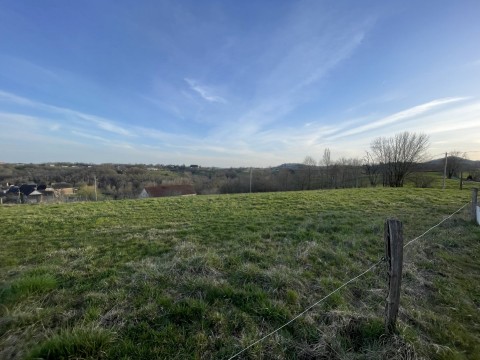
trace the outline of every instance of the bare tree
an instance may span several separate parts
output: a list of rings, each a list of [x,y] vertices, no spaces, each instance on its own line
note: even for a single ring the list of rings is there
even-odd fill
[[[371,144],[371,154],[376,163],[380,164],[383,177],[383,184],[393,187],[402,187],[406,176],[412,171],[414,164],[423,160],[428,148],[428,135],[412,133],[406,131],[395,135],[389,138],[383,137],[379,137],[373,140]]]
[[[331,184],[332,183],[331,178],[331,168],[332,162],[331,157],[331,153],[329,148],[325,148],[322,160],[322,164],[325,166],[326,176],[326,185],[328,188]]]
[[[454,176],[459,176],[464,159],[466,159],[467,155],[468,154],[455,150],[452,151],[448,153],[447,162],[447,175],[448,179],[450,179]]]
[[[350,158],[350,170],[352,181],[354,181],[355,187],[359,187],[361,183],[362,167],[362,162],[360,159],[356,158],[352,158],[351,160]]]
[[[332,169],[335,170],[336,176],[336,182],[335,186],[340,188],[359,187],[361,179],[361,161],[356,158],[347,158],[343,157],[336,161]]]
[[[364,171],[368,178],[371,186],[376,186],[378,183],[378,181],[380,174],[381,167],[380,166],[373,154],[366,152],[366,155],[363,162],[363,167]]]
[[[308,190],[312,189],[311,188],[311,183],[313,172],[315,169],[316,165],[316,161],[310,156],[306,156],[303,163],[306,167],[305,172],[305,182]]]

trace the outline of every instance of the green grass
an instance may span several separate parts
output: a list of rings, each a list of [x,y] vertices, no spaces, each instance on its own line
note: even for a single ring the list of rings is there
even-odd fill
[[[405,183],[405,187],[423,187],[437,189],[443,189],[443,173],[432,171],[427,172],[414,172],[407,176]],[[446,178],[445,181],[445,188],[453,190],[460,190],[460,178],[454,178],[450,179]],[[479,182],[467,181],[465,179],[468,175],[468,173],[464,173],[463,176],[462,190],[469,190],[472,188],[477,188],[480,186]]]
[[[106,350],[110,347],[114,345],[114,334],[110,331],[99,328],[87,328],[77,327],[70,330],[65,330],[51,336],[46,340],[42,342],[31,350],[27,358],[32,360],[37,359],[50,359],[54,360],[75,358],[80,359],[90,359],[92,360],[106,358],[107,354]]]
[[[154,199],[108,202],[0,207],[0,358],[15,359],[57,358],[72,359],[225,359],[281,325],[383,256],[383,222],[393,216],[403,221],[406,240],[414,238],[470,200],[470,191],[407,188],[401,189],[378,188]],[[437,359],[478,359],[480,339],[480,228],[471,224],[467,208],[406,249],[403,287],[397,336],[383,336],[383,317],[385,293],[385,269],[382,265],[338,293],[274,335],[242,354],[239,358],[306,359],[413,359],[418,357]]]

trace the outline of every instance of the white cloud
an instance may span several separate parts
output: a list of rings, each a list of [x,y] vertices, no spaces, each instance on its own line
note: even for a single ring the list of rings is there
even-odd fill
[[[110,143],[112,142],[108,139],[95,135],[90,134],[80,131],[75,130],[71,130],[71,133],[78,136],[92,140],[99,141],[106,143]]]
[[[21,97],[11,93],[0,90],[0,101],[3,101],[32,108],[34,109],[62,115],[66,117],[66,119],[73,119],[86,121],[94,124],[100,129],[108,132],[126,136],[134,136],[131,132],[115,123],[114,121],[93,115],[65,108],[47,104]]]
[[[87,114],[66,109],[65,110],[69,113],[79,117],[80,118],[96,124],[97,127],[108,132],[115,133],[120,135],[129,136],[134,136],[132,132],[120,126],[116,125],[113,121],[105,119],[104,118]]]
[[[480,59],[475,61],[474,61],[471,63],[470,64],[474,66],[480,66]]]
[[[464,97],[453,97],[451,98],[446,98],[434,100],[393,114],[372,122],[359,126],[355,127],[331,137],[333,139],[359,134],[376,129],[417,117],[434,109],[444,105],[469,99]]]
[[[34,155],[30,149],[29,157],[17,161],[85,161],[108,162],[198,163],[207,166],[267,166],[300,161],[308,154],[319,160],[325,147],[330,147],[334,160],[343,157],[362,157],[374,137],[405,130],[427,133],[431,138],[433,154],[457,148],[463,151],[475,150],[480,132],[480,101],[457,97],[438,99],[386,116],[367,125],[364,118],[328,125],[311,118],[309,126],[277,125],[267,128],[255,125],[254,116],[259,114],[258,109],[244,118],[244,123],[227,122],[214,127],[203,136],[170,133],[151,127],[132,126],[128,128],[118,127],[115,123],[93,115],[80,113],[67,109],[58,109],[4,92],[0,92],[0,98],[16,99],[16,103],[42,110],[45,105],[50,113],[59,114],[75,120],[59,123],[58,118],[52,119],[46,117],[7,113],[0,113],[2,149],[17,156],[28,153],[23,148],[31,149],[33,144],[38,150]],[[276,110],[265,107],[265,114]],[[89,127],[84,124],[95,124]]]
[[[223,137],[233,132],[237,137],[250,137],[257,132],[263,131],[265,127],[280,121],[304,104],[310,103],[318,95],[315,91],[334,69],[351,56],[361,45],[371,25],[371,21],[345,24],[339,24],[317,17],[323,11],[313,11],[311,7],[304,4],[299,6],[278,32],[269,41],[248,76],[259,75],[255,79],[249,95],[251,99],[245,108],[244,112],[237,115],[233,120],[225,121],[216,130],[219,136]],[[321,5],[311,4],[313,8]]]
[[[222,103],[226,104],[227,102],[225,99],[217,95],[213,94],[212,90],[209,88],[205,86],[201,85],[196,81],[188,78],[184,78],[185,82],[189,85],[190,89],[194,91],[200,95],[203,99],[209,102],[215,102]]]

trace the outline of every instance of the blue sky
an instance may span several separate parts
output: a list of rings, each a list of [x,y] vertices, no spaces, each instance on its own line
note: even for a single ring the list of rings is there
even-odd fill
[[[203,166],[273,166],[288,162],[302,162],[307,154],[319,160],[325,148],[330,148],[333,160],[342,157],[363,157],[372,140],[379,136],[390,136],[402,131],[424,132],[430,136],[431,156],[453,150],[467,151],[470,159],[480,158],[480,1],[471,1],[266,1],[149,1],[102,0],[68,1],[0,0],[0,162],[49,162],[53,161],[176,164],[199,164]]]

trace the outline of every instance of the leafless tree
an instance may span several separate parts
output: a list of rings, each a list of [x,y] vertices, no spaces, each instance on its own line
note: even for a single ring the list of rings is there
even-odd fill
[[[332,168],[332,173],[336,174],[335,181],[335,187],[345,188],[354,187],[359,187],[361,182],[361,161],[356,158],[347,158],[343,157],[337,160]]]
[[[376,186],[378,183],[379,178],[381,170],[380,164],[377,162],[377,160],[372,153],[366,152],[366,155],[363,162],[363,166],[364,172],[367,176],[369,180],[371,186]]]
[[[371,154],[373,158],[381,167],[383,178],[383,184],[393,187],[402,187],[406,176],[412,171],[414,165],[424,159],[428,146],[428,135],[412,133],[406,131],[395,135],[389,138],[383,137],[379,137],[373,140],[371,144]]]
[[[326,180],[326,187],[328,187],[332,184],[331,169],[332,162],[331,157],[331,153],[329,148],[325,148],[324,151],[323,157],[321,163],[325,166]]]
[[[305,166],[305,184],[307,189],[311,189],[312,176],[316,166],[317,165],[315,160],[310,156],[306,156],[303,163]]]
[[[447,162],[447,176],[450,180],[453,176],[459,176],[461,169],[463,161],[467,158],[467,154],[466,153],[455,150],[452,151],[448,153]]]
[[[359,187],[362,173],[362,166],[361,168],[362,163],[360,159],[356,158],[352,158],[351,160],[350,158],[350,169],[351,177],[354,181],[355,187]]]

